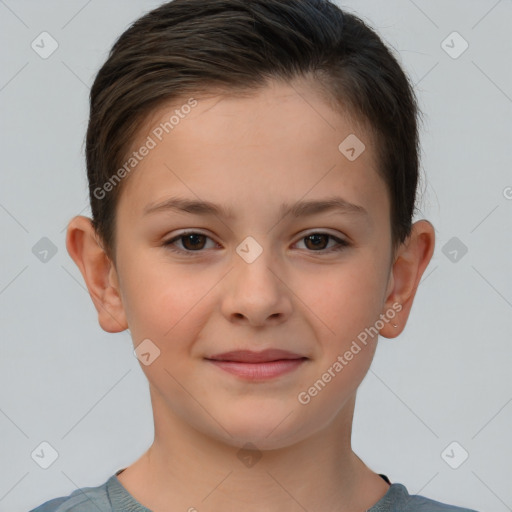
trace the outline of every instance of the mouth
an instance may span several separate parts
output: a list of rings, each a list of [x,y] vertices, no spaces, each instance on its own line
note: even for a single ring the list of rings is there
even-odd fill
[[[245,350],[233,351],[217,354],[205,359],[222,370],[246,380],[262,380],[275,378],[298,369],[308,358],[299,354],[277,349],[269,349],[259,352]]]

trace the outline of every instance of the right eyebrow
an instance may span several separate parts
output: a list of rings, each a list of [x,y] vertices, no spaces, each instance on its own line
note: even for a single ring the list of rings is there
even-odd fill
[[[185,198],[171,197],[159,203],[152,203],[146,206],[143,211],[144,215],[165,211],[174,211],[190,213],[200,215],[212,215],[229,218],[234,218],[232,211],[208,201],[193,200]]]

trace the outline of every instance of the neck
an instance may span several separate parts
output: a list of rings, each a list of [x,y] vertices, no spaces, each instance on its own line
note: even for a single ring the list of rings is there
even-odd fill
[[[365,510],[371,507],[387,492],[388,486],[381,477],[371,471],[353,452],[350,444],[351,428],[355,397],[348,401],[329,427],[298,443],[272,450],[252,450],[247,447],[234,446],[206,435],[192,428],[175,415],[171,415],[152,391],[153,410],[155,414],[155,438],[153,444],[141,458],[119,475],[119,480],[138,501],[154,512],[169,510],[170,504],[177,510],[187,510],[201,512],[223,510],[283,512],[305,511],[344,512]]]

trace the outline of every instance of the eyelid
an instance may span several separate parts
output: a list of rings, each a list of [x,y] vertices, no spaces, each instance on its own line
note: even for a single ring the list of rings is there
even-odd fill
[[[343,239],[343,240],[348,242],[347,237],[342,233],[337,231],[334,233],[328,228],[315,228],[300,233],[299,239],[315,234],[323,234],[328,235],[335,238]]]
[[[212,238],[209,234],[205,233],[199,229],[186,229],[175,234],[168,239],[163,242],[163,247],[168,247],[176,252],[192,254],[195,253],[200,253],[206,251],[203,249],[196,251],[189,251],[172,246],[176,242],[181,238],[188,235],[201,235],[209,239],[216,244],[221,245]]]
[[[335,245],[332,247],[315,251],[312,250],[306,251],[313,254],[317,252],[320,254],[324,254],[335,251],[338,249],[347,248],[353,244],[347,237],[342,234],[338,232],[334,234],[327,229],[318,228],[308,232],[301,233],[301,234],[293,245],[303,241],[306,238],[312,235],[325,235],[329,237],[332,241],[335,241]]]

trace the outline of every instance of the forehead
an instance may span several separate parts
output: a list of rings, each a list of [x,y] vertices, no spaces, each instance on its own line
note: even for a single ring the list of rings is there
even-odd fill
[[[314,88],[305,83],[286,84],[273,82],[268,86],[248,95],[221,94],[182,99],[161,107],[150,115],[142,127],[130,151],[136,151],[146,145],[153,146],[140,161],[125,184],[120,203],[129,203],[131,212],[141,214],[148,204],[178,193],[186,196],[256,208],[270,208],[275,197],[276,204],[295,202],[299,198],[307,199],[337,192],[349,201],[365,205],[377,215],[382,215],[382,208],[388,207],[384,184],[376,170],[376,153],[373,138],[358,122],[334,109]]]

